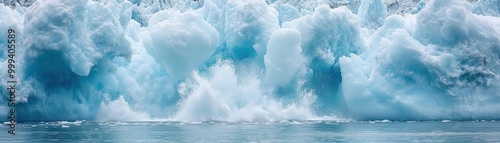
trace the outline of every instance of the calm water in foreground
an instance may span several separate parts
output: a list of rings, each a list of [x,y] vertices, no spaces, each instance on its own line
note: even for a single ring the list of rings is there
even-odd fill
[[[306,142],[468,142],[500,142],[500,122],[489,121],[477,122],[396,122],[346,122],[324,121],[288,121],[257,123],[202,122],[88,122],[63,122],[49,122],[21,123],[17,124],[16,135],[14,136],[7,133],[8,128],[5,124],[0,126],[3,133],[0,134],[0,142],[12,143],[19,142],[113,142],[209,142]]]

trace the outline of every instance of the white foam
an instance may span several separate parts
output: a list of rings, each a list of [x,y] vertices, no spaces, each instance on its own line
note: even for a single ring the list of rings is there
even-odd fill
[[[136,112],[131,109],[129,105],[121,95],[119,98],[115,100],[108,103],[102,103],[99,112],[98,112],[96,120],[101,121],[110,121],[114,120],[131,121],[138,121],[147,120],[149,119],[149,115],[145,113]]]
[[[213,75],[207,78],[200,76],[199,73],[194,73],[192,81],[181,84],[180,92],[184,98],[180,109],[175,118],[176,120],[189,121],[203,121],[210,120],[233,121],[263,121],[274,120],[293,119],[306,120],[314,117],[311,112],[310,105],[314,100],[314,96],[309,93],[304,93],[300,101],[288,105],[284,105],[278,101],[276,101],[264,92],[260,90],[260,81],[255,78],[244,79],[245,82],[238,81],[239,77],[236,75],[231,63],[222,62],[211,69]]]

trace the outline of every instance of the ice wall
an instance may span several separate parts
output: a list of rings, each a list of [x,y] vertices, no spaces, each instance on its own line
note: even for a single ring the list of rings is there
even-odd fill
[[[235,121],[248,121],[334,119],[371,120],[385,119],[396,120],[472,120],[500,118],[500,36],[500,20],[495,1],[480,0],[476,2],[439,0],[413,2],[372,0],[362,1],[358,5],[332,6],[333,3],[354,3],[358,1],[267,1],[263,0],[133,1],[116,0],[96,1],[80,0],[76,1],[47,0],[34,2],[30,7],[15,7],[0,6],[0,32],[14,27],[18,33],[17,73],[18,77],[17,120],[123,120],[127,121],[148,120],[203,121],[212,120]],[[7,98],[0,98],[0,117],[7,114]],[[0,92],[7,92],[6,76],[2,76]],[[6,51],[2,50],[0,61],[6,65]],[[6,46],[5,36],[0,35],[0,46]],[[1,65],[0,70],[5,71],[7,67]],[[395,3],[403,7],[394,8]]]
[[[358,56],[347,57],[341,58],[341,66],[343,78],[343,90],[348,105],[364,104],[364,107],[353,107],[354,115],[361,119],[380,118],[409,119],[449,118],[457,119],[498,118],[493,113],[497,112],[498,103],[498,65],[499,51],[497,31],[498,17],[488,17],[472,14],[473,5],[464,1],[433,1],[413,17],[392,16],[386,19],[383,27],[377,31],[376,35],[373,39],[373,46],[369,47],[378,52],[365,53]]]

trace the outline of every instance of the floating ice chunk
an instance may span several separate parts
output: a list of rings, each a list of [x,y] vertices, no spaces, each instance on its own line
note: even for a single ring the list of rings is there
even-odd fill
[[[67,121],[57,121],[57,124],[64,125],[79,125],[83,122],[81,121],[77,121],[79,120],[73,122]]]
[[[202,16],[192,11],[181,13],[177,11],[172,11],[164,10],[153,15],[149,23],[148,31],[143,34],[144,44],[150,53],[158,63],[162,64],[168,73],[170,75],[178,79],[182,79],[188,75],[194,69],[206,60],[215,52],[215,48],[220,45],[219,35],[215,28],[205,21]]]
[[[272,85],[284,85],[290,82],[294,77],[302,65],[303,59],[301,54],[302,50],[300,46],[301,37],[299,32],[295,29],[286,28],[276,31],[272,34],[268,44],[267,53],[264,57],[264,60],[266,68],[266,82],[268,82]]]

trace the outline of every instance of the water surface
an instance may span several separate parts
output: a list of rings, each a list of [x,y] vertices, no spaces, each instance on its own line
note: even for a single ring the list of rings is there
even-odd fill
[[[41,122],[21,123],[17,124],[16,135],[14,136],[7,133],[8,127],[4,124],[0,128],[6,132],[0,134],[0,142],[77,142],[500,142],[500,122],[491,121],[473,122],[440,122],[390,122],[386,121],[372,122],[349,122],[327,121],[288,121],[266,122],[240,122],[236,123],[230,122],[84,122],[66,122]]]

